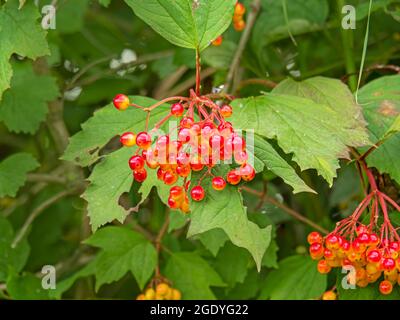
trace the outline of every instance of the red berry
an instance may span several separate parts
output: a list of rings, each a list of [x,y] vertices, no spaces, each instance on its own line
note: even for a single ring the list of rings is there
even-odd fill
[[[232,138],[232,149],[235,153],[236,152],[240,151],[245,150],[246,146],[245,140],[242,137],[236,136]]]
[[[158,138],[156,142],[156,148],[162,149],[166,150],[169,144],[169,140],[170,140],[168,135],[164,135],[159,137]]]
[[[135,170],[134,173],[134,178],[136,181],[141,183],[141,182],[145,181],[147,177],[147,173],[146,169],[142,168],[142,169]]]
[[[323,239],[322,235],[318,232],[314,231],[315,232],[311,232],[307,237],[307,240],[309,244],[317,243],[321,243],[322,245]]]
[[[160,168],[157,170],[157,178],[160,180],[164,180],[165,171]]]
[[[389,248],[395,251],[395,252],[399,252],[400,250],[400,242],[396,241],[394,241],[390,243]]]
[[[384,258],[381,262],[381,268],[386,271],[390,271],[396,268],[396,263],[394,259],[390,258]]]
[[[369,235],[370,241],[370,245],[377,246],[379,244],[380,240],[378,236],[374,233],[372,233]]]
[[[381,259],[381,255],[379,251],[377,250],[372,250],[368,252],[367,256],[367,260],[372,263],[376,263],[380,261]]]
[[[199,186],[195,186],[191,191],[191,196],[194,201],[199,201],[203,200],[205,196],[205,192],[203,188],[204,187]]]
[[[139,132],[136,138],[136,143],[138,147],[144,149],[148,149],[151,145],[152,139],[151,141],[151,136],[146,132]]]
[[[331,267],[328,264],[326,260],[320,260],[318,263],[317,267],[318,271],[322,274],[326,274],[330,272],[331,271]]]
[[[115,107],[116,108],[121,111],[122,111],[126,110],[129,106],[130,105],[130,101],[128,97],[127,96],[122,94],[117,94],[113,100],[113,103]]]
[[[220,150],[224,145],[224,140],[223,136],[219,135],[214,135],[209,138],[209,144],[213,150]]]
[[[184,106],[180,103],[176,103],[171,106],[171,114],[177,117],[179,117],[183,115],[184,111]]]
[[[234,153],[234,158],[236,162],[236,163],[241,164],[245,164],[248,159],[248,155],[246,151],[239,151]]]
[[[191,135],[191,130],[187,128],[181,128],[178,133],[178,141],[183,142],[181,143],[186,143],[190,141]]]
[[[132,170],[139,170],[144,168],[145,162],[145,161],[142,156],[137,155],[133,155],[129,160],[129,165]]]
[[[235,21],[233,25],[234,29],[239,32],[244,30],[246,25],[245,21],[243,20],[238,20],[240,21]]]
[[[219,191],[223,190],[226,186],[226,184],[225,180],[221,177],[214,177],[212,180],[212,186],[215,190]]]
[[[239,175],[238,174],[236,170],[231,170],[227,175],[227,182],[233,185],[235,185],[239,184],[241,180],[241,176]]]
[[[369,244],[370,240],[370,237],[368,233],[360,233],[357,238],[360,243],[363,244]]]
[[[180,127],[184,128],[188,128],[188,129],[192,127],[194,123],[194,119],[191,117],[185,117],[181,119],[180,123]]]
[[[199,161],[196,162],[198,163],[191,163],[190,166],[193,171],[200,171],[204,168],[204,164],[203,164]]]
[[[120,138],[120,143],[127,147],[131,147],[135,145],[136,143],[136,137],[134,133],[130,132],[125,132],[127,133],[122,134]]]
[[[232,114],[232,107],[228,105],[224,105],[220,108],[220,112],[222,116],[222,117],[227,118],[231,116]]]
[[[368,233],[368,229],[365,225],[361,224],[358,226],[357,226],[356,230],[356,234],[359,235],[363,233]]]
[[[393,286],[391,282],[387,280],[384,280],[380,282],[379,286],[379,290],[383,295],[387,295],[391,293],[393,289]]]

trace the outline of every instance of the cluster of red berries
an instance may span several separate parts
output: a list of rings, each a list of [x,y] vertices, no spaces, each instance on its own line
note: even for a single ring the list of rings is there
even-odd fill
[[[235,5],[234,13],[233,18],[233,26],[236,31],[240,32],[244,30],[246,26],[246,23],[244,19],[244,16],[246,12],[246,8],[245,7],[242,3],[238,2]],[[216,38],[216,39],[212,41],[212,45],[216,46],[220,46],[222,44],[223,40],[223,36],[221,35]]]
[[[248,156],[245,139],[235,132],[231,123],[225,120],[232,115],[232,107],[227,104],[219,106],[205,96],[199,97],[192,92],[191,98],[180,97],[178,102],[171,105],[169,115],[160,121],[152,130],[159,129],[160,125],[171,117],[180,118],[179,124],[168,135],[159,135],[152,146],[153,138],[148,132],[141,132],[136,135],[130,131],[122,134],[120,140],[123,145],[129,147],[136,145],[139,149],[129,160],[129,165],[133,172],[134,179],[138,182],[143,182],[147,176],[146,166],[151,169],[157,169],[157,177],[167,185],[171,186],[168,204],[172,209],[179,209],[185,213],[190,211],[188,193],[191,183],[188,179],[192,171],[197,172],[206,168],[205,174],[189,192],[193,201],[202,201],[205,196],[205,190],[200,184],[206,175],[212,176],[212,188],[219,191],[224,189],[227,182],[233,185],[239,184],[241,180],[250,182],[255,176],[255,170],[248,162]],[[228,172],[226,178],[219,176],[213,176],[211,169],[220,162],[231,163],[233,159],[238,166]],[[114,100],[115,107],[120,110],[124,110],[131,104],[128,97],[123,95],[117,95]],[[174,186],[178,181],[182,177],[184,181],[182,186]],[[195,107],[200,120],[195,121]]]
[[[246,23],[243,18],[246,12],[246,8],[245,7],[242,3],[238,2],[237,2],[235,6],[233,20],[233,26],[235,30],[239,32],[244,30],[246,25]]]
[[[180,291],[176,289],[171,287],[168,283],[164,282],[161,282],[160,284],[154,285],[151,284],[145,291],[137,296],[136,300],[181,300],[181,293]]]
[[[360,287],[364,287],[381,279],[379,289],[382,294],[386,295],[391,293],[395,284],[400,285],[400,241],[390,241],[386,239],[382,239],[375,233],[371,232],[367,226],[361,224],[356,227],[356,234],[354,239],[349,240],[334,231],[324,238],[317,232],[311,232],[308,236],[307,240],[310,245],[309,250],[312,259],[319,260],[317,267],[319,272],[323,274],[329,273],[333,267],[347,267],[346,269],[353,266],[355,272],[349,272],[347,280],[349,284],[353,284]]]

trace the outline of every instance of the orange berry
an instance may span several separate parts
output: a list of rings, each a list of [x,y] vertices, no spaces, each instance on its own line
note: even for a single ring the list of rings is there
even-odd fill
[[[380,282],[379,287],[379,291],[384,295],[388,295],[392,292],[393,288],[393,286],[391,282],[387,280],[384,280]]]
[[[333,291],[327,291],[323,294],[322,299],[323,300],[337,300],[337,296],[335,292]]]
[[[223,37],[221,35],[219,36],[213,41],[212,40],[212,45],[215,46],[219,46],[221,45],[223,41]]]

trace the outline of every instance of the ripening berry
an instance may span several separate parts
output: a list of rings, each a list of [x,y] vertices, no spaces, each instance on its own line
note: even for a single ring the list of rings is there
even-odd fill
[[[199,186],[195,186],[191,191],[190,193],[193,200],[195,201],[199,201],[203,200],[205,196],[205,192],[203,188],[204,187]]]
[[[368,233],[360,233],[357,238],[360,243],[363,244],[369,244],[370,240],[370,237]]]
[[[319,261],[317,267],[318,272],[320,272],[322,274],[326,274],[330,272],[331,271],[331,267],[328,265],[327,261],[322,259],[322,260]]]
[[[180,123],[180,127],[183,128],[188,128],[188,129],[192,127],[194,123],[194,119],[191,117],[185,117],[181,119]]]
[[[152,139],[151,141],[151,136],[146,132],[140,132],[136,137],[136,143],[139,148],[147,150],[151,145]]]
[[[133,155],[129,160],[129,165],[132,170],[136,170],[143,169],[145,164],[145,161],[142,156],[137,155]]]
[[[198,172],[196,171],[200,171],[204,168],[204,164],[202,164],[200,160],[199,158],[196,162],[197,163],[191,163],[190,166],[193,171]]]
[[[339,238],[335,234],[331,234],[327,236],[325,240],[325,244],[328,249],[335,249],[335,250],[339,248],[340,244],[339,243]]]
[[[170,288],[167,283],[161,283],[156,286],[156,291],[155,289],[156,294],[158,294],[162,296],[164,296],[169,292]]]
[[[243,3],[238,2],[235,4],[234,15],[238,16],[242,16],[246,13],[246,9]]]
[[[234,153],[234,158],[236,163],[241,165],[246,163],[246,162],[248,159],[248,155],[246,151],[239,151]]]
[[[309,252],[312,259],[317,260],[321,259],[324,255],[324,248],[322,244],[317,242],[313,243],[312,243],[309,248]]]
[[[135,170],[134,173],[134,179],[138,182],[140,183],[146,180],[147,176],[147,172],[146,169],[142,168],[143,169]]]
[[[157,178],[160,180],[164,180],[165,171],[160,168],[157,170]]]
[[[379,291],[384,295],[388,295],[392,292],[393,288],[393,286],[391,282],[387,280],[384,280],[380,282],[379,287]]]
[[[336,256],[334,252],[327,248],[325,248],[324,253],[324,255],[325,259],[330,260],[332,260],[336,258]]]
[[[370,243],[369,242],[370,246],[377,246],[379,244],[380,240],[378,236],[374,233],[371,233],[370,235],[369,233]]]
[[[220,115],[221,113],[222,117],[227,118],[231,116],[232,114],[232,107],[229,105],[223,105],[220,109]]]
[[[163,180],[166,185],[171,185],[175,184],[178,179],[178,175],[173,172],[169,170],[167,171],[166,171],[163,177]]]
[[[377,263],[371,263],[373,262],[366,264],[366,269],[367,275],[371,275],[376,273],[379,272],[379,267]]]
[[[175,198],[171,196],[170,196],[167,201],[168,205],[171,209],[176,209],[180,208],[181,204],[181,203],[180,199]]]
[[[136,299],[137,300],[146,300],[145,295],[143,294],[139,294]]]
[[[236,170],[231,170],[227,175],[227,182],[231,184],[232,185],[236,185],[240,183],[241,179],[241,177]]]
[[[181,300],[181,293],[180,291],[176,289],[172,289],[172,299],[170,300]]]
[[[212,41],[212,45],[215,46],[219,46],[221,45],[223,41],[223,37],[221,35],[219,36],[214,40]]]
[[[245,141],[242,137],[238,136],[234,136],[231,141],[232,145],[232,150],[235,152],[241,151],[246,149],[246,145]]]
[[[395,251],[395,252],[399,252],[400,250],[400,242],[396,241],[392,241],[389,246],[389,248]]]
[[[177,117],[181,117],[183,115],[184,111],[185,110],[183,105],[180,103],[176,103],[171,106],[171,114]]]
[[[148,300],[153,300],[155,297],[155,292],[153,288],[150,288],[145,291],[144,295],[147,301]]]
[[[225,180],[221,177],[214,177],[212,180],[212,186],[215,190],[219,191],[223,190],[226,186],[226,184]]]
[[[323,294],[322,299],[323,300],[337,300],[337,296],[335,292],[333,291],[327,291]]]
[[[187,197],[185,197],[185,199],[182,203],[180,208],[183,213],[187,213],[190,212],[190,208],[189,201]]]
[[[183,198],[184,194],[184,190],[183,187],[179,186],[175,186],[170,189],[170,196],[175,199],[179,199]]]
[[[233,26],[235,30],[239,32],[244,30],[246,26],[246,22],[244,20],[240,20],[235,22],[234,22]]]
[[[129,106],[130,105],[130,101],[128,97],[127,96],[122,94],[117,94],[113,100],[113,103],[115,107],[116,108],[121,111],[122,111],[126,110]]]
[[[176,173],[181,177],[188,177],[191,171],[191,169],[189,165],[178,165],[176,169]]]
[[[120,143],[126,147],[131,147],[135,145],[136,143],[136,136],[134,133],[130,132],[125,132],[127,133],[122,134],[120,138]]]
[[[322,245],[323,239],[322,235],[318,232],[314,231],[314,232],[309,233],[307,237],[307,240],[310,245],[313,243],[321,243]]]

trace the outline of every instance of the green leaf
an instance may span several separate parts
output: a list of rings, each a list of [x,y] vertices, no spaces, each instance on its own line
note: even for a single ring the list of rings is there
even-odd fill
[[[136,15],[147,23],[157,32],[169,41],[174,44],[182,47],[203,50],[216,38],[224,32],[230,25],[236,0],[203,0],[199,1],[187,0],[176,0],[172,2],[168,0],[149,0],[145,1],[125,0],[128,5],[132,8]]]
[[[153,273],[157,264],[157,253],[153,245],[146,239],[142,235],[135,232],[124,227],[117,227],[109,226],[98,231],[88,239],[84,243],[103,249],[96,260],[96,291],[104,284],[111,283],[120,279],[130,270],[138,283],[140,288],[142,289]]]
[[[237,283],[242,283],[246,277],[248,271],[249,259],[250,257],[247,251],[241,248],[235,246],[229,242],[218,252],[214,266],[216,271],[220,274],[223,280],[229,287],[233,287]]]
[[[10,156],[1,162],[0,163],[0,198],[7,196],[15,197],[19,188],[25,184],[26,178],[27,173],[37,168],[39,164],[36,160],[31,154],[25,153],[18,153]]]
[[[69,277],[57,282],[57,284],[56,289],[50,291],[49,293],[51,297],[57,299],[61,299],[63,293],[69,290],[78,279],[87,277],[95,274],[97,261],[95,258],[82,268],[71,275]]]
[[[222,229],[233,243],[237,246],[247,249],[252,255],[259,270],[261,266],[261,261],[264,254],[269,245],[271,238],[271,226],[262,229],[252,222],[248,220],[246,209],[243,204],[242,196],[237,187],[228,185],[223,191],[215,191],[211,186],[210,176],[204,178],[202,184],[206,192],[206,196],[204,200],[200,202],[191,201],[191,223],[188,232],[188,237],[200,234],[212,229],[218,228]],[[223,176],[226,174],[226,167],[221,165],[212,174]],[[203,173],[201,172],[192,175],[192,181],[197,181]]]
[[[354,97],[350,90],[342,81],[335,79],[318,76],[302,81],[296,81],[292,79],[287,79],[281,82],[278,86],[273,89],[273,93],[284,94],[288,94],[310,99],[316,103],[326,105],[336,113],[340,126],[337,131],[337,133],[345,145],[349,140],[349,136],[352,136],[352,146],[362,146],[370,144],[366,127],[366,123],[363,117],[361,108],[356,102]]]
[[[400,75],[394,75],[392,76],[385,76],[370,82],[360,89],[358,97],[358,101],[363,108],[364,114],[368,123],[368,127],[371,141],[375,143],[385,138],[388,134],[392,136],[369,155],[366,159],[368,165],[377,168],[380,173],[387,173],[400,184],[400,163],[398,160],[400,157],[400,134],[393,132],[398,130],[400,110]]]
[[[225,232],[221,229],[212,229],[200,234],[196,237],[215,257],[217,255],[219,251],[229,239]]]
[[[35,4],[31,1],[25,5],[21,10],[18,9],[19,5],[18,0],[10,0],[0,8],[0,41],[1,45],[0,50],[0,101],[4,91],[10,87],[10,80],[13,74],[11,66],[9,62],[11,55],[15,53],[21,56],[27,57],[31,59],[35,59],[41,56],[49,54],[49,50],[46,40],[46,33],[37,20],[41,17]]]
[[[211,286],[221,287],[226,286],[216,271],[210,267],[209,263],[204,260],[197,254],[193,252],[179,252],[171,255],[165,268],[164,272],[165,276],[173,282],[173,286],[182,292],[182,298],[186,300],[205,300],[216,299],[213,293],[210,289]]]
[[[14,248],[11,247],[14,237],[14,231],[10,222],[4,218],[0,216],[0,283],[6,280],[10,270],[13,272],[17,273],[21,271],[25,265],[29,256],[30,248],[28,243],[25,238]]]
[[[30,63],[13,63],[14,73],[11,82],[11,88],[4,93],[3,99],[0,103],[0,121],[3,121],[10,131],[28,133],[34,134],[38,130],[40,123],[44,121],[48,112],[48,108],[47,103],[56,99],[59,93],[55,78],[48,76],[40,76],[35,74]]]
[[[168,232],[172,232],[173,231],[181,228],[185,226],[188,220],[188,216],[185,214],[179,211],[176,211],[170,214],[170,221],[168,227]]]
[[[262,3],[263,10],[257,19],[252,36],[252,45],[259,53],[263,47],[275,41],[289,37],[289,30],[293,35],[297,35],[319,29],[327,19],[329,12],[329,5],[327,0],[293,0],[287,1],[288,24],[286,21],[282,5],[284,1],[268,0],[263,0]]]
[[[89,6],[89,0],[71,0],[64,2],[58,6],[57,5],[56,28],[57,32],[64,33],[72,33],[80,31],[83,28],[85,19],[85,13]]]
[[[259,136],[255,134],[254,139],[254,148],[255,162],[259,161],[261,164],[261,171],[264,166],[269,170],[280,177],[289,185],[293,187],[293,193],[305,192],[309,192],[316,193],[314,190],[307,186],[303,180],[299,177],[293,167],[288,164],[286,160],[282,158],[279,154],[269,143]],[[249,151],[253,153],[253,149]],[[251,149],[250,145],[247,147]]]
[[[111,103],[94,113],[92,117],[82,125],[82,130],[72,137],[63,157],[63,159],[73,162],[78,165],[87,166],[93,163],[99,159],[99,150],[103,147],[114,137],[120,135],[125,132],[130,131],[137,133],[145,130],[146,117],[147,113],[139,109],[133,107],[123,112],[119,111]],[[168,105],[166,104],[152,110],[151,117],[149,123],[149,128],[152,128],[161,118],[166,116],[170,111]],[[148,107],[157,102],[157,101],[149,98],[137,96],[130,96],[131,101],[144,107]]]
[[[285,153],[293,153],[293,160],[298,163],[302,170],[314,168],[331,185],[336,174],[336,170],[339,166],[338,157],[345,157],[349,154],[347,146],[359,145],[353,141],[353,137],[349,135],[344,142],[337,133],[344,130],[338,120],[337,113],[327,106],[322,104],[318,104],[309,99],[289,95],[267,94],[263,96],[234,100],[232,104],[234,111],[230,122],[237,128],[254,129],[255,133],[270,139],[277,139],[278,144]]]
[[[132,153],[132,149],[128,148],[123,148],[104,157],[100,163],[96,165],[92,173],[88,179],[90,183],[82,197],[88,202],[88,214],[90,218],[90,222],[93,232],[101,226],[116,219],[122,223],[125,219],[128,213],[123,207],[119,205],[119,199],[122,194],[129,191],[133,182],[133,177],[132,172],[128,165],[128,161]]]
[[[25,273],[27,274],[19,275],[15,274],[9,277],[7,281],[7,290],[12,299],[19,300],[42,300],[49,299],[49,291],[43,289],[41,279],[30,273]]]
[[[100,4],[104,6],[104,7],[108,7],[111,2],[111,0],[98,0]]]
[[[301,300],[318,298],[326,289],[327,285],[327,276],[321,274],[317,271],[316,262],[311,259],[310,257],[297,255],[298,256],[291,256],[283,260],[279,264],[279,269],[271,271],[265,280],[265,285],[258,299],[285,300]]]

